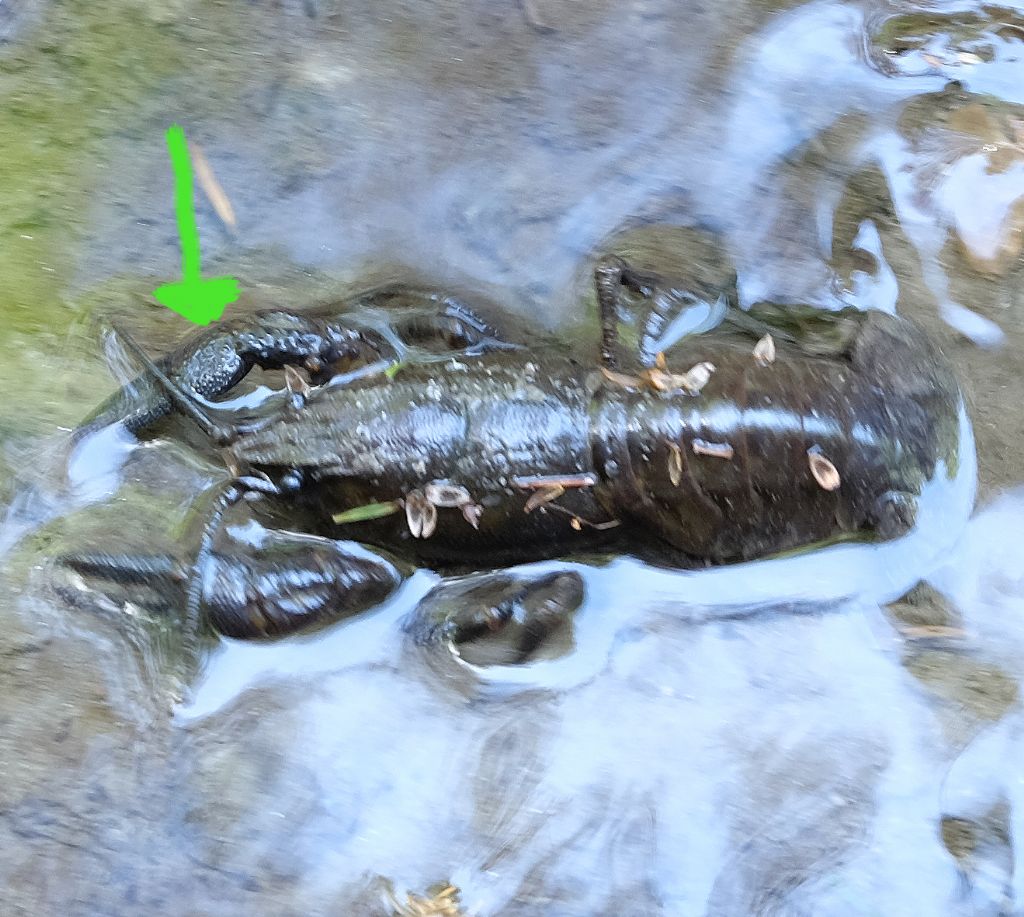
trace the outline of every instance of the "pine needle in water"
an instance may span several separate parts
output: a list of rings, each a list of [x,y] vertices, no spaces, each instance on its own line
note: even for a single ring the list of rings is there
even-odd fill
[[[189,149],[196,178],[202,190],[218,216],[227,227],[234,230],[237,224],[236,217],[229,198],[216,178],[213,171],[200,146],[193,142],[189,142]]]
[[[338,524],[343,524],[373,520],[386,517],[398,511],[399,507],[398,500],[389,502],[373,503],[347,510],[332,516],[333,521]]]

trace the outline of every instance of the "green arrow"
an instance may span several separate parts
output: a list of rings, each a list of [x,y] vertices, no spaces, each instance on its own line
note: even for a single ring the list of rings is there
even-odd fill
[[[174,124],[167,131],[166,138],[175,180],[175,207],[182,249],[182,281],[161,286],[152,293],[159,302],[196,324],[207,325],[219,319],[227,305],[239,299],[238,281],[232,277],[221,277],[204,280],[201,276],[200,245],[194,210],[192,170],[184,130],[180,125]]]

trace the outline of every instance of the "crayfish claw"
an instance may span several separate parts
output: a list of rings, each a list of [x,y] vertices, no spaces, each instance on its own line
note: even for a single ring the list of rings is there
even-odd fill
[[[351,551],[340,541],[270,531],[262,548],[245,548],[238,553],[212,552],[190,573],[182,562],[166,554],[140,555],[96,553],[63,555],[57,563],[82,575],[122,585],[144,585],[159,592],[162,600],[173,596],[174,602],[161,602],[161,607],[182,603],[195,585],[200,617],[222,635],[244,639],[286,635],[323,622],[349,616],[383,601],[399,583],[399,573],[389,562],[366,551]]]
[[[266,546],[253,553],[233,555],[221,553],[210,556],[211,565],[202,577],[202,606],[209,622],[222,635],[244,639],[285,636],[325,622],[351,616],[382,602],[398,585],[400,578],[395,567],[381,557],[362,551],[357,553],[348,549],[344,543],[318,537],[272,532]]]

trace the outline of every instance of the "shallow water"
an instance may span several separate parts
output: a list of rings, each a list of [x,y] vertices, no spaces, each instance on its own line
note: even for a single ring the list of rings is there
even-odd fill
[[[1019,7],[956,3],[682,4],[665,0],[396,3],[21,0],[0,6],[0,385],[0,543],[6,587],[0,600],[0,911],[17,914],[393,914],[391,899],[451,882],[465,915],[1004,914],[1024,910],[1021,680],[1024,675],[1024,477],[1020,456],[1024,395],[1024,15]],[[158,549],[187,541],[219,467],[166,440],[140,445],[114,431],[72,454],[65,432],[114,388],[102,332],[118,320],[158,352],[186,329],[149,294],[180,270],[163,131],[176,120],[202,145],[239,218],[233,233],[197,198],[206,273],[239,276],[244,307],[318,302],[388,278],[417,279],[489,299],[510,324],[539,327],[590,346],[596,335],[587,261],[610,235],[645,222],[701,223],[719,232],[739,274],[741,299],[882,307],[926,324],[962,373],[977,450],[977,506],[972,463],[930,499],[917,531],[892,546],[838,546],[813,554],[723,569],[669,573],[621,558],[602,566],[541,564],[580,571],[586,592],[567,655],[526,666],[476,668],[405,638],[402,620],[438,578],[421,570],[378,612],[276,644],[212,643],[194,672],[174,621],[149,618],[138,605],[69,604],[47,559],[71,545]],[[640,246],[656,263],[692,257],[656,234]]]

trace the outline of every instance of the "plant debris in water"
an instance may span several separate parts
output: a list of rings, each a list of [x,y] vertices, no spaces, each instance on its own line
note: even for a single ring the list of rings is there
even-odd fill
[[[729,443],[712,443],[696,437],[692,442],[692,449],[695,454],[714,457],[726,460],[732,459],[734,455],[734,449]]]
[[[229,229],[234,230],[237,226],[236,216],[232,205],[226,193],[216,177],[201,147],[196,142],[189,142],[189,149],[196,177],[200,187],[212,206],[216,214]]]
[[[390,887],[387,893],[395,917],[465,917],[465,912],[461,909],[459,901],[460,890],[450,883],[434,892],[428,891],[427,895],[420,896],[407,891],[405,901],[400,901]]]
[[[561,496],[565,493],[565,488],[561,485],[557,484],[553,484],[535,489],[533,493],[527,501],[524,507],[524,512],[529,513],[543,505],[551,502]]]
[[[437,508],[420,490],[413,490],[408,493],[405,500],[406,517],[410,533],[415,538],[429,538],[435,531],[438,519]]]
[[[638,390],[644,388],[651,388],[660,392],[685,391],[695,396],[705,387],[716,367],[711,362],[703,361],[696,364],[683,374],[673,374],[666,369],[664,355],[659,353],[654,367],[644,369],[636,376],[621,373],[602,367],[601,371],[608,380],[624,388]]]
[[[775,362],[776,358],[776,348],[772,335],[768,333],[758,341],[753,350],[753,355],[756,362],[761,366],[766,366]]]
[[[669,452],[668,465],[668,470],[671,483],[675,486],[679,486],[682,477],[683,463],[682,452],[677,444],[669,442],[668,445]]]
[[[391,515],[398,511],[400,507],[399,501],[390,501],[386,502],[374,502],[347,510],[332,516],[333,521],[338,524],[345,524],[380,519]]]
[[[474,501],[465,487],[444,482],[431,482],[424,487],[425,498],[439,508],[458,508]]]
[[[807,452],[810,469],[817,483],[826,491],[833,491],[839,488],[841,481],[840,475],[834,464],[822,454],[817,447],[813,447]]]

